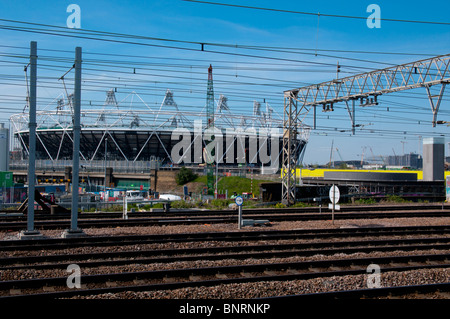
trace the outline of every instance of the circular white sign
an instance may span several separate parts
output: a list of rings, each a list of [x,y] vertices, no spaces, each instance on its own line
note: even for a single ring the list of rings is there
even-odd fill
[[[331,203],[338,203],[338,202],[340,198],[340,194],[339,190],[337,186],[333,186],[330,188],[329,195],[329,196]]]
[[[244,200],[243,199],[241,196],[239,196],[235,198],[235,203],[239,206],[241,206],[242,205]]]

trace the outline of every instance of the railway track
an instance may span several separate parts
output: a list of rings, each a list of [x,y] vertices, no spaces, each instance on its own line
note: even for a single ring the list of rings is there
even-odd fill
[[[26,252],[38,250],[47,251],[47,255],[15,256],[0,258],[0,272],[21,272],[33,274],[34,279],[4,280],[0,281],[0,299],[39,298],[65,298],[110,293],[170,290],[191,287],[208,287],[220,285],[278,281],[283,282],[342,276],[367,275],[367,265],[378,264],[384,272],[398,272],[429,269],[450,268],[450,247],[449,226],[419,227],[415,226],[355,229],[337,229],[282,231],[205,233],[111,237],[91,238],[79,238],[71,240],[1,241],[2,251]],[[106,251],[83,253],[54,253],[54,250],[80,247],[111,246],[115,248],[134,243],[143,248],[145,243],[185,244],[204,243],[206,247],[184,247],[134,250]],[[74,264],[82,269],[80,289],[68,288],[68,275],[64,273],[68,266]],[[139,265],[147,269],[148,265],[156,266],[153,270],[123,271],[120,267],[125,265]],[[370,256],[373,252],[388,253],[403,251],[403,256]],[[38,271],[51,271],[52,277],[39,276]],[[355,253],[367,253],[368,257],[348,258]],[[329,257],[315,261],[308,258],[317,255]],[[108,269],[107,273],[95,273],[97,269]],[[215,264],[229,260],[234,263],[225,265]],[[348,294],[331,298],[353,298]],[[425,253],[407,255],[411,251],[422,251]],[[172,265],[170,269],[160,269],[161,265]],[[202,266],[205,261],[212,262],[210,266]],[[187,262],[186,266],[180,267],[179,262]],[[277,239],[291,242],[276,243]],[[299,261],[291,257],[306,258]],[[436,250],[434,254],[427,253],[432,249]]]
[[[208,224],[227,223],[237,223],[238,217],[236,212],[226,212],[221,215],[214,215],[215,213],[203,211],[194,216],[189,212],[179,212],[178,215],[145,217],[139,213],[128,214],[128,219],[112,218],[99,218],[93,219],[81,218],[78,223],[80,228],[119,227],[151,226],[174,225]],[[352,219],[404,218],[413,217],[446,217],[450,216],[450,210],[446,209],[429,209],[405,210],[401,209],[381,212],[372,211],[364,212],[359,211],[344,213],[346,212],[335,212],[334,218],[339,220]],[[296,221],[321,220],[332,220],[332,215],[329,211],[321,213],[294,212],[288,213],[279,209],[276,213],[267,212],[255,214],[250,211],[244,211],[243,216],[244,219],[260,220],[267,220],[271,222]],[[39,230],[48,229],[64,229],[69,227],[71,219],[67,218],[62,220],[35,220],[35,228]],[[22,230],[26,228],[27,221],[7,221],[0,221],[0,231],[11,231]]]
[[[450,249],[450,238],[444,237],[433,238],[376,240],[364,241],[325,242],[302,244],[283,244],[238,246],[232,247],[228,246],[218,247],[151,250],[118,252],[52,255],[0,258],[0,270],[39,269],[66,269],[70,264],[75,263],[81,267],[115,266],[133,264],[167,263],[185,261],[208,260],[241,259],[253,258],[257,259],[280,258],[296,256],[311,256],[319,254],[330,255],[341,253],[346,254],[361,252],[367,253],[376,251],[419,250],[437,249],[441,250]]]
[[[0,281],[0,298],[35,298],[39,297],[64,298],[75,296],[91,295],[109,293],[115,293],[123,291],[142,291],[174,289],[188,287],[199,287],[259,281],[284,281],[325,277],[366,274],[368,265],[375,264],[380,265],[384,272],[393,271],[407,271],[417,269],[444,268],[450,267],[450,254],[445,254],[392,257],[338,259],[319,261],[271,263],[231,266],[223,266],[149,271],[113,273],[90,275],[84,275],[79,279],[83,283],[80,289],[70,289],[67,284],[68,276],[19,280]]]
[[[156,209],[153,211],[140,211],[132,213],[129,211],[128,213],[130,217],[177,217],[181,216],[192,217],[216,216],[227,217],[234,217],[236,214],[236,210],[227,209],[221,210],[189,209],[190,210],[173,209],[168,212],[164,212],[163,209]],[[450,210],[450,205],[440,203],[438,204],[416,205],[382,205],[360,206],[341,206],[341,213],[360,212],[373,212],[406,211],[413,211],[418,210],[422,211],[437,210]],[[263,215],[290,214],[302,214],[326,212],[326,208],[312,207],[302,207],[298,208],[261,208],[257,209],[251,208],[243,210],[247,214],[263,216]],[[124,216],[122,212],[98,212],[94,213],[88,212],[81,212],[78,216],[79,219],[120,219]],[[50,214],[37,210],[35,213],[35,220],[62,220],[71,218],[69,214]],[[0,222],[7,221],[25,221],[27,218],[26,214],[12,213],[6,213],[9,211],[4,211],[0,216]]]
[[[230,232],[175,233],[174,234],[113,236],[97,236],[65,239],[61,238],[54,238],[35,240],[8,240],[0,241],[0,251],[12,251],[53,250],[80,247],[99,247],[153,244],[165,243],[200,242],[204,241],[227,242],[235,242],[238,244],[242,242],[265,240],[316,240],[363,237],[400,236],[415,236],[419,235],[430,236],[435,235],[439,236],[449,234],[450,230],[450,225],[439,226],[411,226],[389,227],[353,228],[323,229],[274,230]]]

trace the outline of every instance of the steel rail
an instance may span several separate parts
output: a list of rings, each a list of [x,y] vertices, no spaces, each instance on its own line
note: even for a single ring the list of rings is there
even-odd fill
[[[177,225],[202,224],[223,223],[237,223],[238,217],[236,212],[235,216],[223,217],[219,216],[201,217],[169,217],[139,218],[130,218],[126,220],[114,219],[88,220],[80,220],[79,224],[81,228],[95,228],[119,226],[123,227],[146,226]],[[435,210],[437,211],[401,212],[390,212],[352,213],[334,213],[335,218],[340,220],[349,219],[368,219],[391,218],[426,217],[450,217],[450,212],[445,210]],[[279,214],[270,216],[270,222],[317,220],[331,220],[331,213],[326,212],[317,214]],[[67,228],[69,220],[61,221],[36,221],[35,224],[36,229],[56,229]],[[0,230],[8,231],[21,230],[25,228],[27,222],[2,222],[0,225]],[[247,214],[243,217],[254,219],[267,219],[267,215],[253,215]]]
[[[236,210],[229,209],[219,210],[212,210],[191,209],[187,210],[177,209],[173,209],[168,212],[163,212],[163,209],[157,209],[157,211],[141,211],[133,213],[128,212],[129,218],[138,217],[146,217],[191,216],[235,216]],[[418,210],[422,211],[435,210],[450,210],[450,205],[440,204],[429,204],[425,205],[409,205],[405,206],[395,205],[361,206],[341,206],[341,213],[347,212],[386,211],[411,211]],[[243,210],[246,214],[263,215],[283,214],[292,213],[298,214],[305,213],[318,213],[325,208],[313,207],[298,207],[294,208],[244,208]],[[77,216],[81,219],[123,218],[123,212],[99,212],[95,213],[87,212],[82,212]],[[70,214],[50,214],[36,211],[35,220],[49,220],[68,219]],[[0,215],[0,221],[17,220],[26,220],[26,214],[8,214],[7,211],[3,211],[4,215]]]
[[[412,226],[357,228],[321,229],[278,230],[236,232],[185,233],[148,235],[108,236],[89,237],[66,239],[55,238],[38,240],[10,240],[0,241],[0,248],[5,251],[10,250],[61,249],[88,246],[109,246],[159,243],[176,242],[213,241],[246,241],[269,240],[296,239],[309,239],[332,238],[355,237],[380,236],[411,235],[423,234],[426,235],[448,234],[450,230],[450,225],[443,226]]]
[[[313,256],[318,254],[329,255],[340,253],[346,254],[359,253],[365,253],[377,251],[398,251],[427,250],[431,249],[446,250],[450,249],[450,237],[434,238],[397,239],[385,240],[355,241],[338,242],[334,241],[314,243],[276,244],[229,247],[230,246],[174,249],[149,250],[114,252],[36,256],[12,257],[0,258],[0,270],[25,269],[66,269],[69,264],[75,263],[81,267],[113,266],[135,264],[166,263],[185,261],[239,259],[258,258],[262,259],[298,256]]]
[[[2,251],[23,250],[62,249],[78,247],[99,246],[122,246],[126,245],[162,243],[210,241],[248,241],[273,240],[312,239],[356,237],[379,236],[412,235],[447,235],[450,231],[450,225],[441,226],[411,226],[389,227],[318,229],[278,230],[230,232],[177,233],[173,234],[112,236],[105,236],[87,237],[66,239],[58,238],[54,238],[35,240],[8,240],[0,241],[0,247]]]

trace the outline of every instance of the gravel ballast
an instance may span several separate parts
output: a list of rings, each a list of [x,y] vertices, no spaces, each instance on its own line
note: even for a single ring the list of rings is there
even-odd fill
[[[276,281],[221,285],[210,287],[184,288],[180,289],[142,292],[127,292],[73,298],[95,299],[225,299],[256,298],[320,292],[367,288],[367,275],[354,275],[304,280]],[[449,250],[399,251],[346,254],[299,256],[284,258],[256,259],[230,259],[213,261],[205,260],[186,262],[139,264],[133,264],[118,266],[106,266],[82,269],[82,275],[95,274],[145,271],[184,268],[266,263],[290,262],[392,256],[402,256],[418,254],[449,254]],[[242,231],[284,230],[303,229],[322,229],[413,226],[450,225],[450,217],[430,218],[411,218],[338,220],[338,216],[335,221],[314,221],[280,222],[272,223],[270,227],[244,227]],[[12,251],[0,252],[0,257],[64,254],[91,253],[111,251],[126,251],[135,250],[183,248],[265,244],[297,243],[308,242],[308,240],[282,240],[262,241],[250,242],[219,242],[211,241],[178,243],[144,244],[104,247],[80,247],[60,250]],[[88,236],[112,236],[191,233],[200,232],[222,232],[239,231],[236,224],[205,224],[201,225],[188,225],[133,227],[89,228],[84,230]],[[435,268],[401,272],[381,272],[381,287],[438,283],[450,281],[450,268]],[[64,276],[68,276],[65,269],[38,270],[34,269],[24,270],[2,270],[2,280],[15,280]],[[41,233],[48,238],[60,238],[62,230],[42,230]],[[0,240],[12,240],[17,239],[18,232],[0,232]],[[350,239],[331,238],[323,241],[346,240]],[[371,236],[363,239],[370,240]]]
[[[367,275],[357,275],[353,276],[344,276],[324,278],[317,278],[306,280],[278,281],[266,281],[249,283],[220,285],[211,287],[193,287],[170,290],[137,292],[128,291],[115,294],[105,294],[92,296],[76,297],[82,299],[238,299],[259,298],[279,296],[349,290],[362,289],[367,289]],[[440,268],[416,271],[394,272],[381,273],[381,287],[428,284],[444,282],[448,282],[450,278],[450,268]]]

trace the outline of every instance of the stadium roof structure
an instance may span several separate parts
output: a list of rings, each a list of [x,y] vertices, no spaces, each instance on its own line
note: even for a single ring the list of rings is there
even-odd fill
[[[177,141],[172,140],[172,132],[178,128],[186,128],[192,132],[195,123],[200,121],[203,131],[206,127],[206,112],[205,108],[200,112],[187,111],[183,110],[177,105],[173,92],[167,88],[163,101],[158,107],[151,107],[134,91],[128,94],[121,100],[117,99],[114,89],[110,89],[101,108],[95,109],[89,106],[81,107],[81,136],[80,157],[84,161],[104,159],[106,153],[109,160],[127,161],[148,160],[157,158],[163,162],[173,162],[171,155],[171,149]],[[37,159],[45,159],[53,161],[71,159],[73,142],[72,127],[73,111],[72,106],[73,96],[61,94],[41,110],[37,110],[37,127],[36,131],[37,143]],[[268,104],[263,109],[258,101],[254,101],[252,115],[233,113],[228,104],[227,96],[221,95],[216,103],[214,125],[221,130],[231,129],[245,132],[253,129],[257,131],[263,129],[268,130],[276,128],[281,130],[284,122]],[[23,112],[11,116],[10,120],[16,145],[15,149],[21,149],[25,158],[28,153],[28,131],[29,113]],[[305,145],[309,138],[310,127],[304,125],[300,135],[301,145]]]

